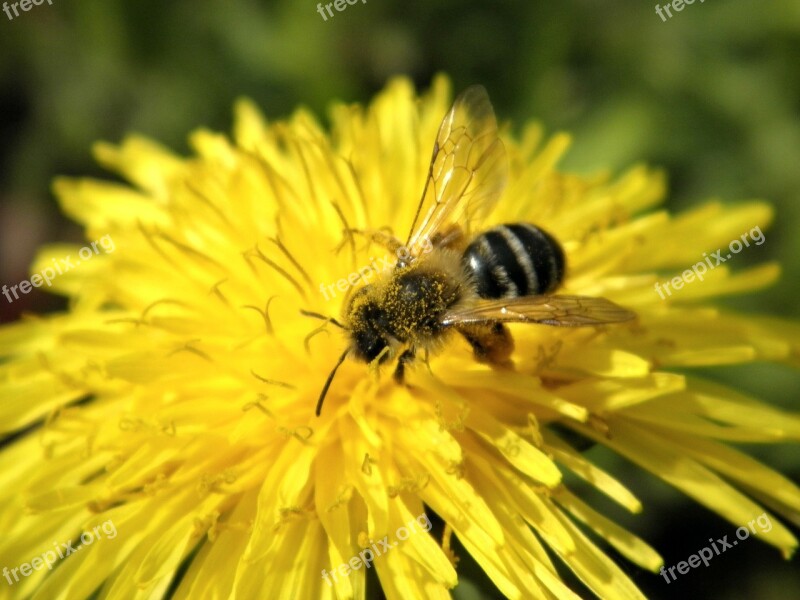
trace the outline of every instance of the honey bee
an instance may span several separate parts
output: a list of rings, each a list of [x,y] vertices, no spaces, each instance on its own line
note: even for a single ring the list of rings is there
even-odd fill
[[[372,233],[372,239],[396,252],[399,257],[393,268],[374,282],[356,289],[346,301],[342,322],[326,319],[344,329],[350,341],[326,380],[316,406],[317,417],[339,366],[349,357],[362,362],[384,364],[397,358],[394,379],[402,384],[406,365],[422,350],[426,352],[440,350],[448,333],[455,330],[469,342],[478,361],[512,369],[511,355],[515,347],[506,323],[536,323],[557,326],[591,326],[628,321],[636,315],[604,298],[550,294],[563,282],[566,266],[565,255],[556,238],[531,223],[509,223],[472,235],[470,225],[481,221],[492,211],[506,184],[509,169],[505,149],[498,135],[496,118],[484,86],[473,85],[459,95],[443,119],[434,144],[426,182],[405,245],[391,235]],[[325,319],[322,315],[303,311],[306,315]]]

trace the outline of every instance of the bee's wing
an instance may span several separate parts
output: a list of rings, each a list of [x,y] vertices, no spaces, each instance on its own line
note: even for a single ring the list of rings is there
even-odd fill
[[[434,146],[427,180],[411,228],[406,246],[412,254],[417,254],[421,245],[435,240],[437,232],[443,232],[452,227],[467,227],[472,220],[486,216],[495,204],[505,186],[508,174],[508,163],[504,147],[498,136],[496,119],[485,88],[474,84],[459,95],[441,123]]]
[[[541,295],[515,298],[507,298],[487,300],[480,300],[473,305],[448,311],[443,317],[442,325],[450,325],[501,322],[526,322],[560,326],[587,326],[623,322],[635,318],[635,314],[604,298],[567,295]]]

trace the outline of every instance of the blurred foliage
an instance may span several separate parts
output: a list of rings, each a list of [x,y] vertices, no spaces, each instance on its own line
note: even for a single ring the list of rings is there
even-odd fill
[[[724,302],[741,310],[798,317],[800,183],[800,4],[795,0],[696,2],[663,23],[652,3],[618,0],[601,4],[587,0],[528,2],[520,0],[366,0],[323,22],[314,2],[236,0],[56,2],[35,7],[10,21],[0,12],[0,257],[0,280],[17,282],[25,276],[36,247],[45,240],[81,239],[80,230],[60,216],[48,187],[55,174],[109,177],[92,162],[90,147],[98,139],[117,141],[129,131],[142,132],[181,152],[188,152],[187,134],[201,124],[222,131],[229,130],[232,102],[241,95],[251,96],[271,119],[286,115],[301,103],[322,115],[333,98],[365,102],[395,73],[409,74],[422,89],[436,72],[448,72],[457,90],[477,81],[487,86],[499,117],[516,126],[535,117],[551,132],[564,128],[575,138],[563,168],[586,172],[602,169],[620,170],[639,162],[665,167],[670,182],[669,207],[678,211],[715,197],[729,203],[760,197],[774,203],[777,217],[763,244],[739,255],[734,269],[773,259],[784,264],[785,278],[769,292]],[[782,563],[768,547],[755,541],[669,586],[655,575],[631,570],[631,576],[653,597],[781,598],[800,594],[797,563]],[[727,533],[731,527],[650,478],[640,477],[612,457],[602,457],[648,502],[646,513],[625,521],[663,552],[667,564],[675,564],[702,546],[708,537]],[[798,374],[770,365],[733,369],[709,369],[706,374],[797,411]],[[0,319],[11,320],[22,310],[47,310],[60,304],[37,290],[10,306],[0,301]],[[796,448],[763,450],[764,459],[788,472],[800,473]],[[487,597],[492,587],[468,565],[460,598]]]

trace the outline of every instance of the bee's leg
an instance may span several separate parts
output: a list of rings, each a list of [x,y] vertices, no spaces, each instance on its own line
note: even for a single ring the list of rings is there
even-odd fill
[[[514,349],[514,343],[509,331],[501,322],[487,325],[481,324],[459,325],[457,329],[471,345],[477,361],[499,367],[513,368],[513,362],[510,357]]]
[[[362,235],[369,238],[371,242],[373,242],[383,247],[387,250],[393,253],[396,253],[398,249],[402,248],[404,244],[392,234],[391,230],[386,231],[382,230],[365,230],[353,228],[350,228],[345,231],[350,235],[355,234]]]
[[[415,351],[414,347],[407,349],[399,356],[397,366],[393,375],[394,380],[399,384],[404,384],[405,364],[414,360],[415,356]]]
[[[452,224],[439,231],[432,236],[429,241],[432,246],[444,248],[459,249],[463,250],[462,246],[464,243],[464,232],[460,225]]]
[[[424,355],[423,362],[428,369],[429,373],[433,374],[429,361],[429,349],[425,347],[424,351]]]

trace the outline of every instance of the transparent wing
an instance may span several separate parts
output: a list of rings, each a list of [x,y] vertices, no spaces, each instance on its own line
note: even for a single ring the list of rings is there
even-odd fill
[[[485,88],[474,84],[459,95],[441,123],[434,146],[426,184],[414,218],[406,246],[413,255],[418,254],[421,246],[436,241],[436,233],[461,227],[466,229],[471,221],[484,217],[491,211],[506,184],[508,173],[508,164],[504,146],[498,137],[496,119]]]
[[[623,322],[635,318],[635,313],[627,310],[604,298],[566,295],[542,295],[487,300],[480,300],[476,304],[447,312],[442,319],[443,325],[471,324],[489,322],[528,322],[559,326],[587,326]]]

